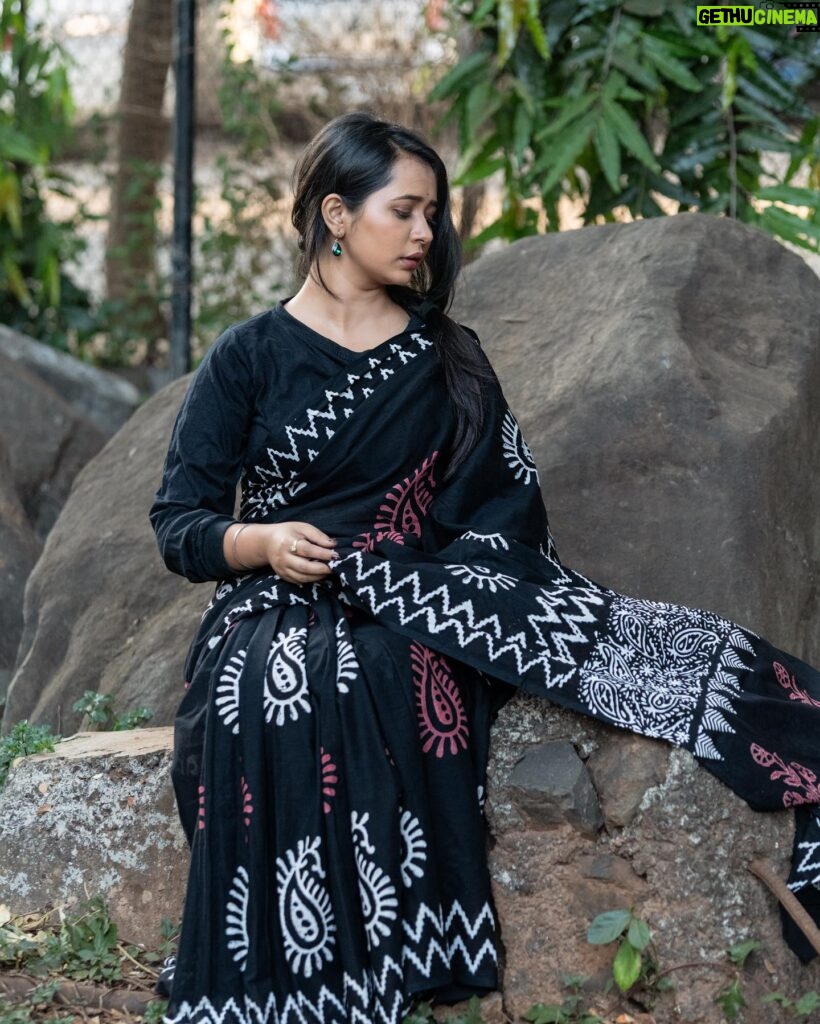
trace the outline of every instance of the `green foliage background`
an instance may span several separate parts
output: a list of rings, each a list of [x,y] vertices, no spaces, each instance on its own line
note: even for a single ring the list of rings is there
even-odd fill
[[[695,4],[678,0],[481,0],[450,3],[450,15],[469,27],[476,45],[434,87],[429,98],[447,103],[446,119],[457,124],[460,157],[456,183],[474,183],[503,171],[504,197],[502,215],[471,241],[474,246],[495,237],[511,240],[542,230],[559,230],[558,201],[562,195],[582,201],[584,225],[616,220],[616,210],[626,208],[633,218],[666,215],[655,195],[677,200],[681,212],[692,210],[737,218],[816,252],[820,241],[820,120],[803,97],[820,68],[820,33],[797,33],[781,25],[703,28],[695,24]],[[788,154],[787,168],[779,180],[766,182],[761,160],[763,150]],[[806,207],[807,217],[786,209],[783,204]],[[801,173],[808,179],[802,187],[794,181]]]

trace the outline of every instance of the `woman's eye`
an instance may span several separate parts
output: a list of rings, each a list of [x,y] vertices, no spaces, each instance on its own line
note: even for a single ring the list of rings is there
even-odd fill
[[[401,219],[408,219],[411,215],[409,212],[401,210],[395,210],[396,215]]]

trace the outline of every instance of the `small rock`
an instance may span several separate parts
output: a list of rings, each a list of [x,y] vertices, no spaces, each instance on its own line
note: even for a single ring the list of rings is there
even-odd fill
[[[514,803],[535,827],[552,827],[566,822],[585,835],[594,835],[602,825],[603,820],[595,791],[585,766],[570,742],[562,740],[540,745],[528,751],[516,765],[510,777],[510,787],[515,791]]]
[[[642,737],[613,733],[589,759],[588,766],[598,796],[607,828],[624,827],[632,821],[638,812],[644,795],[648,789],[662,782],[666,776],[669,748],[660,742]]]

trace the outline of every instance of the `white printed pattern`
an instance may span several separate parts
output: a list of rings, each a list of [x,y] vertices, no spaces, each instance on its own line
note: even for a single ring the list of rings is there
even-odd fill
[[[502,422],[502,432],[503,454],[506,461],[514,473],[516,479],[522,480],[524,484],[529,484],[534,481],[537,486],[540,482],[538,472],[530,449],[511,410],[507,409]]]
[[[271,446],[266,449],[268,464],[242,473],[242,520],[265,516],[270,510],[286,505],[306,484],[297,479],[305,467],[317,457],[323,443],[334,435],[336,427],[350,417],[378,389],[367,386],[392,377],[398,368],[398,363],[405,364],[432,346],[433,342],[414,332],[410,339],[413,344],[405,346],[398,342],[390,344],[388,356],[368,358],[369,369],[363,373],[347,373],[347,386],[340,390],[324,389],[325,403],[317,409],[307,409],[300,422],[308,421],[301,427],[290,424],[284,428],[281,448]]]
[[[700,723],[695,753],[704,757],[721,757],[706,731],[732,731],[721,711],[732,711],[731,698],[737,691],[737,682],[727,670],[731,665],[743,666],[728,644],[751,649],[742,634],[731,623],[710,612],[662,602],[655,602],[615,595],[601,637],[580,671],[579,695],[592,714],[629,730],[682,745],[690,743],[696,710],[704,692],[705,680],[714,678],[707,691],[706,710]],[[713,674],[713,661],[721,646],[726,644],[717,672]]]
[[[516,584],[516,579],[506,574],[495,572],[487,567],[475,564],[468,565],[462,564],[446,564],[445,568],[453,575],[461,578],[461,582],[468,585],[474,585],[481,589],[485,586],[493,593],[500,589],[505,590],[512,589]]]
[[[418,819],[407,810],[401,810],[400,829],[403,845],[401,872],[403,884],[409,888],[413,883],[414,879],[420,879],[424,877],[424,870],[423,865],[427,858],[427,843]]]
[[[278,635],[270,650],[265,675],[263,702],[266,723],[275,720],[276,726],[282,726],[288,721],[296,721],[301,713],[311,713],[311,707],[308,697],[308,682],[305,668],[307,633],[307,627],[291,627],[287,632]]]
[[[336,624],[335,629],[337,660],[336,687],[339,693],[349,693],[350,685],[357,679],[359,667],[352,644],[347,638],[348,634],[345,618],[340,618]]]
[[[248,873],[244,866],[239,866],[233,880],[226,909],[226,928],[227,948],[243,973],[246,969],[249,950],[249,940],[247,922],[249,899]]]
[[[370,858],[377,852],[370,840],[367,828],[369,812],[361,814],[353,810],[351,814],[351,834],[353,838],[361,904],[368,947],[371,950],[379,946],[382,939],[389,937],[397,918],[398,900],[396,890],[386,873]]]
[[[486,534],[480,533],[470,530],[461,534],[458,539],[463,540],[473,539],[488,543],[495,551],[500,547],[505,550],[509,550],[509,544],[501,533],[494,533]]]
[[[315,1024],[320,1021],[326,1024],[400,1024],[412,1006],[412,999],[404,991],[405,966],[411,962],[422,975],[429,977],[442,966],[447,967],[461,961],[470,973],[475,973],[483,963],[496,964],[498,959],[495,937],[495,917],[491,904],[485,903],[473,919],[468,918],[459,901],[454,901],[445,917],[441,909],[422,904],[413,922],[402,921],[405,938],[400,960],[387,956],[380,961],[378,970],[363,971],[356,979],[344,971],[339,988],[333,990],[322,984],[313,1002],[302,992],[279,1001],[272,992],[262,1005],[246,996],[241,1002],[231,999],[216,1007],[206,996],[194,1004],[182,1001],[176,1014],[164,1016],[164,1024]]]
[[[695,755],[704,759],[723,760],[722,756],[708,733],[735,732],[725,715],[734,711],[734,702],[740,695],[740,687],[738,677],[731,669],[744,669],[744,664],[738,656],[737,651],[742,650],[753,654],[753,648],[747,638],[748,634],[724,621],[723,625],[731,628],[714,673],[707,685],[704,708],[699,722],[694,750]]]
[[[240,698],[239,683],[244,665],[247,652],[245,648],[229,659],[221,672],[216,690],[215,704],[218,715],[225,725],[230,727],[233,734],[237,736],[240,730],[239,723],[239,702]]]
[[[809,885],[820,889],[820,841],[804,841],[797,844],[797,849],[805,852],[803,858],[796,868],[794,873],[798,876],[794,881],[789,882],[788,887],[791,891],[796,892]],[[815,818],[820,818],[820,810],[814,810]]]
[[[309,978],[327,962],[332,962],[336,928],[328,891],[322,883],[326,876],[320,857],[321,836],[299,840],[296,850],[287,850],[283,857],[277,857],[277,885],[279,896],[279,917],[284,939],[285,956],[293,973]]]

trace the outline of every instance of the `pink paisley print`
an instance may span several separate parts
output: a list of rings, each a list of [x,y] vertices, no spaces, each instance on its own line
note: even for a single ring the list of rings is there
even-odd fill
[[[250,827],[252,812],[253,814],[252,795],[247,782],[243,775],[240,780],[242,797],[244,822],[246,828]]]
[[[820,787],[818,787],[816,774],[804,766],[794,761],[787,763],[776,753],[770,753],[756,743],[752,743],[750,749],[753,759],[764,768],[777,767],[769,774],[772,781],[782,781],[785,786],[792,787],[783,794],[783,803],[786,808],[808,803],[816,803],[820,801]],[[795,792],[802,789],[803,793]]]
[[[336,766],[333,762],[330,754],[321,747],[320,750],[321,756],[322,788],[322,793],[325,798],[323,802],[323,810],[325,814],[330,813],[331,809],[330,799],[336,795],[336,785],[339,781]]]
[[[446,659],[414,640],[410,645],[411,659],[416,694],[417,712],[423,751],[427,753],[434,749],[436,757],[441,758],[447,753],[455,756],[462,749],[466,749],[469,732],[462,699]]]
[[[820,709],[820,701],[815,700],[808,695],[805,690],[801,689],[797,684],[795,677],[789,673],[785,666],[778,662],[773,662],[773,668],[778,681],[783,688],[789,691],[789,699],[794,700]]]
[[[201,830],[205,828],[205,789],[204,785],[199,785],[198,790],[198,806],[197,827]]]
[[[392,486],[381,504],[372,530],[360,535],[351,545],[372,552],[374,543],[387,539],[404,544],[403,534],[421,535],[421,521],[425,516],[433,499],[433,490],[436,485],[434,473],[439,452],[434,450],[410,475]]]

